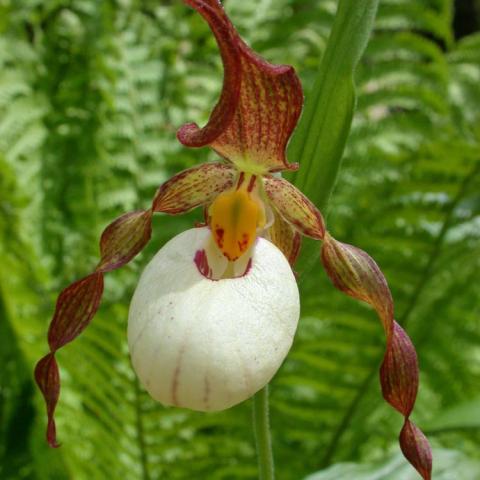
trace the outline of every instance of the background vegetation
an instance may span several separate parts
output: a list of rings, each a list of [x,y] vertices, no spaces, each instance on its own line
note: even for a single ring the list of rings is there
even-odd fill
[[[125,342],[128,303],[143,266],[167,239],[192,225],[201,212],[181,217],[156,216],[153,242],[134,263],[108,276],[103,306],[98,316],[78,341],[58,353],[64,387],[57,413],[60,449],[51,451],[44,440],[44,404],[32,381],[33,365],[46,351],[46,331],[58,291],[96,265],[98,233],[114,218],[125,211],[148,205],[158,185],[175,172],[215,156],[207,151],[182,148],[175,139],[175,129],[187,120],[205,121],[221,86],[221,68],[214,40],[200,18],[178,0],[0,0],[0,479],[255,479],[256,465],[249,402],[222,413],[204,414],[160,407],[147,397],[132,374]],[[396,318],[406,327],[417,347],[421,368],[421,387],[414,418],[428,434],[435,448],[435,479],[471,480],[480,477],[480,131],[480,36],[478,32],[479,2],[459,0],[455,18],[453,0],[381,0],[374,33],[357,73],[359,101],[338,185],[327,212],[329,228],[336,237],[370,252],[384,270],[396,300]],[[301,276],[302,318],[294,347],[271,387],[271,416],[278,479],[405,479],[417,477],[399,455],[396,438],[402,418],[382,401],[376,373],[385,347],[382,330],[372,311],[334,291],[319,265]],[[268,60],[295,65],[309,93],[336,9],[336,0],[226,0],[226,8],[245,39]]]

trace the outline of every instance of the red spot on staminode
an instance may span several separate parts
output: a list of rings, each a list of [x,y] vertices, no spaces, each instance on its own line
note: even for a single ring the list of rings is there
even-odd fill
[[[224,240],[224,229],[217,226],[216,225],[215,232],[216,238],[216,242],[219,248],[221,249],[223,248]]]
[[[250,238],[248,234],[244,233],[243,235],[242,233],[242,238],[239,242],[238,240],[238,245],[241,252],[243,252],[247,249],[249,242],[249,238]]]
[[[238,256],[232,256],[227,252],[223,252],[223,255],[230,261],[235,261],[240,257]]]
[[[245,175],[244,172],[240,172],[239,179],[238,177],[237,188],[236,186],[237,190],[238,190],[242,184],[244,180]]]

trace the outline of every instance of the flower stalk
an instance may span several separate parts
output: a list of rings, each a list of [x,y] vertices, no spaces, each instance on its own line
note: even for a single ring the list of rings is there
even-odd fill
[[[310,199],[314,202],[318,209],[326,215],[328,211],[328,203],[336,182],[341,166],[343,154],[351,126],[356,103],[354,73],[363,54],[374,26],[374,22],[379,0],[340,0],[327,44],[314,83],[306,98],[304,110],[288,148],[288,156],[299,162],[302,168],[292,173],[287,173],[286,177]],[[318,262],[318,248],[315,242],[308,241],[304,243],[301,254],[296,265],[296,271],[300,274],[306,273]]]
[[[263,389],[256,393],[253,399],[253,421],[259,472],[259,480],[274,480],[274,464],[269,421],[269,388],[267,384]]]

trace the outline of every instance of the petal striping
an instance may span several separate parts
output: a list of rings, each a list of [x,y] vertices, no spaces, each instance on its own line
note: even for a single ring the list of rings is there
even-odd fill
[[[41,391],[45,399],[47,410],[47,428],[46,435],[49,445],[54,448],[58,448],[60,446],[56,440],[56,425],[53,417],[55,408],[58,401],[60,389],[60,379],[58,367],[55,358],[54,353],[49,353],[36,364],[34,374],[35,380]]]
[[[187,212],[192,209],[210,203],[218,194],[231,187],[237,174],[234,168],[228,165],[217,163],[211,163],[199,165],[183,171],[171,178],[160,187],[153,202],[153,212],[161,212],[173,215]]]
[[[263,172],[296,169],[297,165],[288,163],[285,154],[286,146],[298,120],[303,104],[303,95],[300,83],[293,67],[272,65],[259,58],[242,42],[240,47],[242,71],[242,81],[239,101],[232,121],[211,145],[222,156],[229,159],[241,169]]]
[[[284,179],[272,176],[264,177],[264,184],[265,192],[276,209],[283,218],[302,234],[318,240],[323,239],[325,232],[325,227],[322,215],[312,202],[299,190],[290,183]]]
[[[369,255],[356,247],[337,241],[327,233],[322,250],[322,258],[323,264],[332,282],[336,288],[350,296],[368,303],[376,309],[382,321],[387,336],[390,337],[393,326],[393,300],[386,279],[376,263]]]
[[[432,459],[430,447],[428,440],[423,433],[414,423],[407,419],[405,422],[400,435],[400,445],[404,455],[425,480],[431,480],[432,463]]]
[[[383,395],[386,401],[392,405],[398,411],[407,417],[410,415],[414,405],[414,400],[417,394],[419,381],[418,372],[418,363],[415,349],[410,339],[406,333],[397,322],[393,322],[393,331],[389,340],[390,344],[387,349],[380,370],[380,377]]]
[[[224,83],[220,100],[214,109],[206,126],[200,129],[195,124],[187,124],[180,129],[177,136],[184,145],[194,147],[209,145],[221,155],[236,165],[238,169],[257,174],[297,168],[297,164],[289,164],[286,158],[285,151],[289,139],[298,121],[303,105],[303,93],[301,83],[293,67],[284,65],[274,65],[267,62],[250,49],[242,40],[228,18],[219,2],[215,0],[185,0],[205,18],[216,37],[221,51],[224,64]],[[203,131],[216,134],[202,134]],[[221,123],[218,118],[226,118]]]
[[[234,116],[239,96],[241,80],[241,65],[238,59],[238,50],[232,30],[232,26],[225,14],[219,2],[210,0],[183,0],[203,16],[209,25],[217,41],[224,66],[224,78],[222,92],[219,100],[212,112],[208,122],[203,128],[199,128],[195,123],[190,123],[181,127],[177,133],[177,137],[182,144],[191,147],[201,147],[209,144],[217,138],[231,122]]]
[[[273,211],[274,219],[272,226],[268,229],[268,233],[271,242],[277,246],[283,253],[293,268],[300,251],[301,243],[301,235],[275,211]]]
[[[325,237],[322,252],[322,262],[334,286],[348,295],[368,303],[376,310],[383,324],[386,335],[386,349],[380,371],[380,381],[384,399],[406,418],[400,437],[400,446],[405,456],[425,480],[431,480],[432,458],[430,446],[425,436],[409,419],[415,403],[418,387],[418,363],[415,349],[409,337],[393,318],[393,302],[389,288],[385,278],[377,265],[371,257],[360,249],[337,241],[327,233]]]
[[[43,395],[46,404],[48,421],[46,435],[49,446],[58,447],[54,414],[60,392],[60,377],[55,357],[56,351],[76,338],[87,327],[99,308],[103,291],[104,273],[119,268],[127,263],[137,255],[149,241],[151,234],[151,221],[153,210],[149,209],[124,214],[109,225],[103,232],[100,242],[101,259],[96,269],[90,274],[66,287],[59,295],[53,317],[48,332],[48,341],[50,352],[39,361],[35,368],[35,380]]]
[[[94,272],[66,287],[59,295],[54,315],[49,328],[48,337],[50,352],[38,362],[35,371],[35,378],[46,402],[48,419],[47,432],[47,441],[53,447],[57,447],[54,413],[60,390],[60,380],[55,355],[57,350],[73,340],[87,327],[99,308],[103,290],[104,273],[121,267],[134,258],[145,246],[151,237],[152,225],[152,216],[155,210],[173,214],[189,210],[197,206],[206,205],[223,190],[232,186],[236,174],[235,170],[227,165],[217,164],[201,165],[180,173],[161,186],[156,195],[150,209],[130,212],[119,217],[103,231],[100,241],[101,259]]]
[[[55,351],[62,347],[77,337],[88,325],[98,309],[103,291],[103,276],[102,272],[94,272],[86,277],[75,282],[61,292],[58,298],[54,316],[51,322],[48,333],[48,341],[51,351]]]
[[[119,267],[131,260],[135,255],[141,251],[151,235],[151,226],[152,210],[141,210],[124,214],[108,226],[102,234],[100,242],[101,262],[97,267],[97,271],[107,272]]]

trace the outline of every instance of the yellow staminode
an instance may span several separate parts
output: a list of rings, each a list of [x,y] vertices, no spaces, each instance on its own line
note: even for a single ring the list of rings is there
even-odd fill
[[[256,237],[257,228],[265,225],[265,215],[262,203],[258,197],[256,185],[257,177],[242,173],[233,189],[218,195],[209,210],[211,232],[216,244],[226,258],[230,261],[235,261],[251,247]]]

